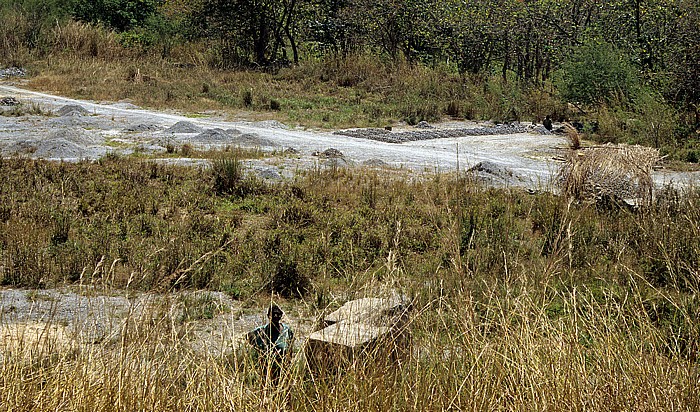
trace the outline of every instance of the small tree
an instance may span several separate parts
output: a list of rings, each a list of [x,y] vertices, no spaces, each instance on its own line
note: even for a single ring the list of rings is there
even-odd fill
[[[628,101],[633,100],[639,88],[639,82],[637,72],[624,55],[610,44],[603,41],[592,40],[585,43],[574,51],[570,59],[565,62],[559,74],[559,87],[566,100],[589,104],[611,103],[622,98]]]

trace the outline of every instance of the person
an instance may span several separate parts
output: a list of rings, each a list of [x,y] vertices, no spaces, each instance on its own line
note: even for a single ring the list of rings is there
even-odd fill
[[[264,377],[274,383],[278,382],[284,362],[291,352],[291,347],[294,336],[292,329],[286,324],[280,322],[285,313],[276,304],[271,304],[267,312],[269,323],[258,327],[248,333],[247,337],[248,341],[256,351],[258,358],[262,363]]]
[[[553,126],[552,121],[549,115],[547,115],[544,120],[543,123],[544,127],[549,131],[552,131]]]

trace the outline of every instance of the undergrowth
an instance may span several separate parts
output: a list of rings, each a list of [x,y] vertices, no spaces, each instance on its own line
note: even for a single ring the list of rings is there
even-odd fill
[[[371,295],[377,289],[392,288],[414,299],[410,327],[412,348],[398,364],[363,364],[361,360],[344,373],[315,376],[307,370],[300,350],[278,386],[265,386],[248,357],[235,351],[223,356],[197,352],[188,345],[186,324],[166,310],[156,311],[143,323],[136,318],[127,322],[121,339],[65,350],[60,346],[24,341],[24,350],[3,351],[0,410],[98,409],[103,410],[207,410],[259,408],[263,410],[452,410],[475,409],[540,410],[693,410],[699,406],[697,354],[700,349],[699,252],[700,210],[697,191],[662,190],[653,204],[637,213],[568,202],[552,194],[483,188],[461,176],[444,175],[385,178],[376,172],[318,168],[289,181],[240,192],[235,189],[245,178],[245,171],[225,162],[212,168],[183,168],[116,156],[96,163],[59,163],[13,158],[0,160],[0,263],[4,286],[37,288],[76,283],[100,285],[109,289],[167,290],[203,288],[218,289],[244,301],[272,293],[319,315],[336,301]],[[208,319],[220,311],[204,301],[200,311],[187,312],[187,319]],[[220,167],[233,178],[231,187],[216,182]]]

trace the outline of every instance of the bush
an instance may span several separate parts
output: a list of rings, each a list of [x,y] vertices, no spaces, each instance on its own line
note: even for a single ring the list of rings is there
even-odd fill
[[[611,103],[617,100],[625,100],[629,101],[635,98],[639,88],[639,80],[635,70],[626,56],[607,42],[594,39],[585,43],[575,51],[569,60],[565,62],[558,74],[558,85],[564,97],[569,100],[586,104],[592,104]]]
[[[277,293],[281,296],[286,298],[295,297],[301,297],[307,294],[310,289],[310,279],[299,271],[296,261],[284,258],[278,264],[274,275],[271,280],[270,286],[272,291]]]

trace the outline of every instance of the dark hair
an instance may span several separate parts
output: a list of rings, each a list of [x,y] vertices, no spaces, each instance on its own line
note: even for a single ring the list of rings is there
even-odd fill
[[[267,316],[270,317],[274,313],[278,313],[281,315],[285,314],[284,313],[280,307],[275,304],[271,304],[269,308],[268,307]]]

